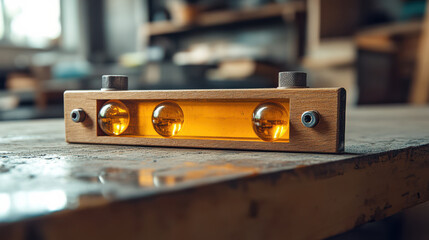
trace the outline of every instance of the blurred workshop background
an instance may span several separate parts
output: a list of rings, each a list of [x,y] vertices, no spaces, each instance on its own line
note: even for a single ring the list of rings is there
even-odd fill
[[[353,106],[367,104],[427,103],[429,97],[429,19],[425,17],[426,1],[420,0],[182,0],[0,0],[0,120],[50,118],[63,116],[62,95],[65,90],[84,89],[100,89],[102,74],[120,74],[129,75],[129,89],[182,89],[241,88],[271,88],[277,86],[277,75],[279,71],[303,70],[309,73],[309,87],[345,87],[348,92],[348,105]]]

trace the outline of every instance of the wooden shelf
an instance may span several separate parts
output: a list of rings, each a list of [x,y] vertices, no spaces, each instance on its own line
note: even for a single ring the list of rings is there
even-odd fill
[[[225,25],[242,22],[277,17],[286,16],[290,14],[294,14],[297,12],[302,12],[306,10],[305,3],[302,1],[294,1],[282,4],[268,4],[264,6],[256,8],[237,10],[229,10],[203,13],[198,16],[197,17],[193,25],[189,25],[181,26],[169,21],[151,23],[145,26],[148,36],[164,35],[187,31],[200,28]]]
[[[361,31],[355,36],[355,41],[358,48],[373,51],[390,53],[396,51],[398,47],[396,39],[400,36],[418,35],[422,32],[423,24],[421,20],[413,20],[413,21],[394,23],[382,25]]]

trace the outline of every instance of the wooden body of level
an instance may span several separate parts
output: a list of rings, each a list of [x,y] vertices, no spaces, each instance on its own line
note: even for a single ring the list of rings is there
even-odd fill
[[[341,88],[330,88],[322,89],[302,88],[300,89],[248,89],[226,90],[186,90],[122,91],[65,91],[64,96],[64,111],[66,134],[66,141],[72,143],[88,143],[155,146],[209,148],[259,150],[309,152],[342,152],[344,148],[345,116],[345,90]],[[101,106],[99,103],[114,99],[119,100],[134,100],[138,101],[147,100],[161,102],[167,100],[175,101],[184,100],[201,100],[224,101],[257,100],[264,101],[284,99],[289,101],[289,142],[240,141],[200,139],[154,138],[146,138],[142,136],[124,136],[116,137],[101,135],[97,122],[97,116]],[[301,116],[304,112],[315,109],[320,115],[319,123],[313,128],[305,127],[301,121]],[[71,110],[80,108],[86,112],[86,119],[82,122],[76,123],[71,120],[70,115]]]

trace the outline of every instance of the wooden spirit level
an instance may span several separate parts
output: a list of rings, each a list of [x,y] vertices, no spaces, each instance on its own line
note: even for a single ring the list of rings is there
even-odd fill
[[[280,76],[280,87],[276,89],[193,90],[170,90],[128,91],[126,76],[103,76],[103,89],[99,91],[65,91],[64,96],[64,109],[66,136],[66,141],[72,143],[89,143],[156,146],[261,150],[308,152],[342,152],[344,148],[345,116],[345,90],[341,88],[305,88],[305,74],[296,72],[282,72]]]

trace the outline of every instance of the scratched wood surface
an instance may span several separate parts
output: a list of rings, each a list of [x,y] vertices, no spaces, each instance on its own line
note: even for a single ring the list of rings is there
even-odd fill
[[[393,106],[351,109],[347,114],[345,154],[315,154],[253,151],[214,150],[150,147],[68,144],[64,140],[64,120],[44,120],[0,123],[0,239],[7,239],[186,239],[317,239],[329,237],[370,221],[378,220],[410,207],[429,200],[429,107],[416,107]]]

